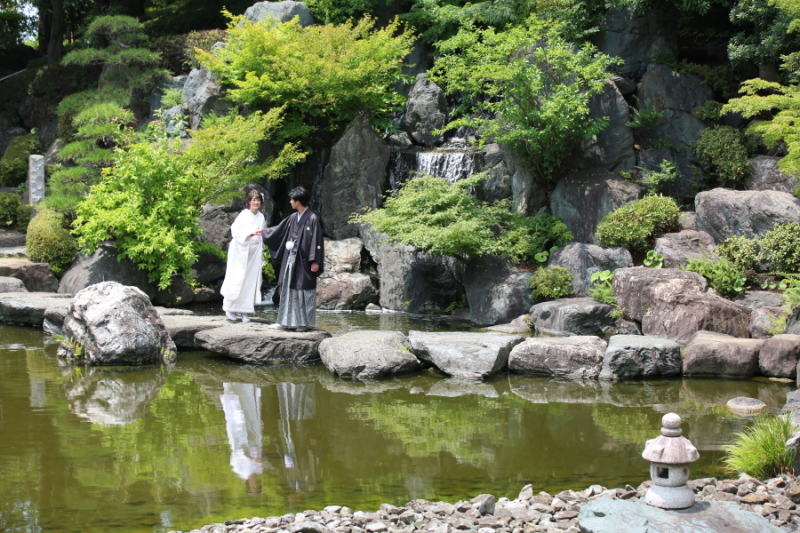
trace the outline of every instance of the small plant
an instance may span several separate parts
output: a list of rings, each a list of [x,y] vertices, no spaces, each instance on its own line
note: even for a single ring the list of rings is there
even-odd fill
[[[551,253],[558,249],[558,246],[553,246],[548,250],[544,250],[539,252],[534,255],[535,260],[540,263],[545,263],[548,259]]]
[[[567,268],[559,266],[548,266],[537,269],[529,279],[527,283],[532,290],[532,297],[536,300],[550,300],[568,296],[573,294],[572,283],[572,276]]]
[[[452,302],[448,305],[446,309],[444,310],[445,314],[451,314],[454,310],[468,307],[468,303],[466,299],[466,295],[462,294],[460,299]]]
[[[632,119],[625,125],[636,130],[651,130],[655,128],[660,120],[664,118],[664,112],[658,109],[653,101],[649,100],[643,103],[639,99],[638,97],[634,96],[636,103],[636,107],[632,107]]]
[[[616,320],[620,319],[624,316],[625,308],[623,308],[618,306],[608,315],[612,318]]]
[[[169,108],[181,105],[183,103],[182,90],[177,88],[167,88],[164,92],[161,98],[161,104],[163,109],[169,109]]]
[[[676,163],[668,160],[664,160],[658,166],[659,170],[649,170],[644,172],[644,176],[642,182],[650,194],[656,194],[664,192],[664,188],[677,182],[681,175],[681,173]]]
[[[16,223],[18,210],[21,203],[20,198],[17,194],[11,193],[0,193],[0,227],[11,227]]]
[[[589,292],[591,297],[600,302],[612,305],[616,305],[617,301],[613,289],[612,281],[613,279],[613,272],[608,270],[596,272],[591,275],[590,280],[594,285]]]
[[[715,184],[731,187],[740,186],[752,170],[749,160],[750,154],[743,135],[740,131],[730,126],[715,126],[701,131],[697,140],[692,143],[692,147],[700,162],[704,175],[709,176]]]
[[[616,246],[621,246],[633,251],[644,251],[650,248],[656,235],[663,233],[677,227],[680,212],[676,201],[672,198],[660,196],[649,196],[639,200],[626,204],[606,216],[598,225],[596,233],[598,244],[605,247]]]
[[[771,271],[778,271],[794,273],[800,272],[800,223],[793,222],[774,226],[772,230],[764,235],[759,242],[761,248],[760,259],[770,264]]]
[[[763,279],[759,282],[759,287],[763,290],[774,290],[778,288],[778,282],[777,284],[774,280],[767,278]]]
[[[657,269],[662,268],[664,259],[663,255],[659,254],[654,250],[648,251],[644,260],[643,261],[644,266]]]
[[[723,462],[731,472],[736,473],[744,472],[753,477],[760,478],[769,478],[792,471],[792,466],[796,453],[795,448],[787,447],[785,443],[792,435],[794,431],[789,415],[779,416],[769,414],[758,417],[752,426],[739,433],[734,434],[732,444],[723,446],[726,456]]]
[[[714,100],[708,100],[695,110],[695,116],[710,125],[716,125],[720,123],[721,119],[721,112],[723,104]]]
[[[60,276],[72,262],[78,250],[74,239],[68,230],[64,228],[64,215],[45,208],[40,210],[30,222],[28,229],[26,243],[26,254],[31,261],[49,263],[54,274]]]
[[[724,259],[718,261],[714,261],[703,258],[691,258],[689,262],[683,269],[695,272],[703,276],[708,280],[711,287],[724,296],[734,296],[741,293],[744,290],[747,279],[746,275],[733,264]]]
[[[760,249],[758,240],[752,239],[746,236],[742,235],[728,238],[716,248],[716,254],[732,263],[740,270],[743,271],[752,270],[757,266]]]
[[[82,344],[72,339],[59,334],[56,334],[54,337],[56,341],[66,346],[73,355],[74,359],[81,359],[83,356],[83,352],[84,348]]]

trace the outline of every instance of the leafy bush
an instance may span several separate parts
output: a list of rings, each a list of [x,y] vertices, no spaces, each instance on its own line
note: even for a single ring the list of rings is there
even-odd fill
[[[787,447],[785,443],[795,433],[789,415],[779,416],[768,414],[758,417],[751,427],[746,429],[742,432],[734,434],[733,443],[722,447],[726,453],[724,463],[731,472],[736,474],[744,472],[753,477],[764,479],[774,477],[787,472],[792,472],[792,466],[796,453],[796,448]]]
[[[716,254],[734,264],[737,269],[743,272],[749,270],[755,269],[758,264],[760,251],[759,241],[743,235],[728,238],[716,248]]]
[[[703,258],[692,258],[686,266],[682,267],[682,269],[695,272],[705,277],[709,282],[710,286],[724,296],[734,296],[742,292],[745,287],[746,277],[743,271],[738,269],[735,265],[724,259],[718,261],[714,261]]]
[[[30,222],[34,207],[33,205],[24,204],[20,204],[17,209],[16,218],[16,229],[22,232],[26,232]]]
[[[366,109],[379,126],[388,126],[391,122],[388,113],[399,109],[404,100],[392,87],[395,82],[409,78],[401,73],[403,60],[411,50],[413,36],[395,21],[380,29],[375,29],[375,22],[368,17],[351,24],[302,27],[293,21],[276,24],[274,20],[264,20],[254,24],[240,16],[233,16],[226,12],[230,19],[225,47],[216,48],[210,53],[198,49],[197,56],[203,67],[216,73],[224,83],[233,86],[228,92],[228,99],[261,110],[285,105],[285,122],[275,137],[279,143],[304,140],[317,129],[333,131]]]
[[[536,253],[567,245],[573,237],[557,217],[544,213],[530,217],[512,212],[508,200],[491,204],[482,202],[470,194],[470,190],[479,185],[486,176],[478,174],[451,184],[443,178],[421,177],[407,181],[395,195],[387,198],[382,208],[354,216],[351,222],[369,224],[373,229],[385,233],[392,242],[412,245],[434,255],[449,255],[464,260],[471,255],[500,255],[517,262],[534,260]]]
[[[597,227],[596,237],[599,244],[604,247],[615,246],[627,247],[629,250],[642,252],[650,248],[656,236],[677,227],[679,216],[679,209],[675,200],[669,197],[657,196],[649,196],[642,199],[626,204],[604,217]]]
[[[648,170],[644,172],[642,183],[647,189],[649,194],[656,194],[663,193],[670,186],[676,183],[681,173],[676,163],[668,160],[662,160],[658,167],[659,171],[653,170]]]
[[[447,94],[458,95],[460,104],[453,112],[457,118],[446,125],[445,131],[464,126],[475,128],[483,139],[493,137],[495,142],[506,143],[525,159],[536,179],[543,183],[554,180],[563,168],[566,157],[577,142],[595,137],[607,124],[607,118],[594,118],[589,116],[589,100],[604,90],[608,67],[619,63],[588,44],[578,47],[568,42],[553,27],[532,16],[524,23],[497,32],[494,28],[479,29],[475,26],[462,27],[456,36],[439,43],[437,47],[441,56],[429,72],[430,79],[442,85]]]
[[[49,263],[53,273],[60,276],[72,262],[78,250],[74,239],[69,230],[64,228],[64,215],[48,209],[41,209],[34,218],[30,221],[27,232],[26,249],[26,254],[31,261]]]
[[[12,138],[6,151],[0,161],[0,187],[15,187],[27,181],[29,162],[29,156],[40,152],[40,145],[38,137],[34,135],[25,135]]]
[[[589,292],[590,296],[599,302],[611,305],[617,305],[617,300],[613,288],[613,271],[605,270],[606,271],[596,272],[591,275],[590,280],[593,284],[593,286]]]
[[[723,104],[714,100],[708,100],[695,110],[695,115],[704,122],[710,125],[716,125],[720,123]]]
[[[531,295],[536,300],[549,300],[564,297],[573,294],[572,283],[572,276],[567,268],[559,266],[547,266],[536,270],[527,282],[528,286],[532,289]]]
[[[716,126],[701,131],[697,140],[692,143],[692,147],[701,164],[704,173],[712,178],[716,184],[730,187],[741,186],[752,170],[749,160],[749,151],[743,134],[738,130],[729,126]]]
[[[800,273],[800,223],[793,222],[774,226],[772,230],[764,235],[759,242],[761,249],[760,259],[770,264],[770,270],[791,273]]]
[[[15,224],[17,217],[17,211],[21,203],[20,198],[17,194],[9,193],[0,193],[0,227],[9,227]]]

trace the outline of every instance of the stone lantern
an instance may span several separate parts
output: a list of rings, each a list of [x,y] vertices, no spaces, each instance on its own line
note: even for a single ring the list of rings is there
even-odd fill
[[[653,484],[648,491],[645,498],[646,504],[665,509],[682,509],[691,507],[695,501],[694,493],[687,485],[689,474],[688,464],[699,459],[699,453],[689,440],[681,436],[681,418],[677,414],[669,413],[662,417],[661,436],[647,441],[642,457],[651,462],[650,473]]]

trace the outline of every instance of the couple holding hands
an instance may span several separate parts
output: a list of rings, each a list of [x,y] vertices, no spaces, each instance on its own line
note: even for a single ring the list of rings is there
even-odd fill
[[[296,211],[285,218],[276,226],[265,228],[265,219],[260,209],[264,199],[263,194],[254,189],[248,192],[245,201],[246,208],[239,214],[231,227],[232,240],[229,246],[225,279],[221,288],[223,298],[223,309],[230,320],[237,320],[240,314],[243,323],[249,322],[255,306],[261,304],[261,291],[264,244],[269,248],[276,262],[280,264],[278,279],[280,298],[277,321],[271,328],[281,329],[292,328],[296,331],[305,331],[315,323],[317,277],[323,272],[324,260],[324,246],[321,226],[318,215],[308,208],[310,193],[303,187],[296,187],[289,192],[291,208]]]

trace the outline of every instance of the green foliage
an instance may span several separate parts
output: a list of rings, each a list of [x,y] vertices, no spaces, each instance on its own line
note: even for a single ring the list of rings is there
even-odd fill
[[[770,264],[770,270],[793,273],[800,273],[800,224],[795,222],[773,226],[772,230],[764,235],[759,242],[761,248],[760,259]]]
[[[644,260],[643,261],[643,266],[651,268],[662,268],[664,259],[663,255],[659,254],[654,250],[648,251]]]
[[[707,13],[713,5],[718,4],[728,5],[728,0],[669,0],[669,3],[673,4],[678,10],[685,14],[703,15]],[[611,7],[624,8],[629,8],[639,13],[643,13],[657,1],[655,0],[608,0],[607,5]]]
[[[54,274],[60,276],[69,267],[78,251],[75,240],[68,230],[64,226],[64,215],[45,208],[39,210],[37,214],[30,222],[28,226],[26,244],[26,254],[31,261],[49,263]]]
[[[642,199],[626,204],[604,217],[598,225],[596,235],[598,244],[602,246],[621,246],[633,251],[638,251],[642,252],[650,248],[656,235],[666,232],[676,227],[680,213],[676,202],[672,198],[660,196],[649,196]]]
[[[703,258],[691,258],[688,264],[681,269],[695,272],[705,277],[709,282],[710,286],[724,296],[734,296],[741,293],[744,290],[747,278],[743,271],[739,269],[732,263],[724,259],[718,261],[714,261]]]
[[[649,194],[657,194],[664,193],[666,189],[675,184],[681,175],[678,165],[674,162],[664,159],[658,166],[659,170],[646,170],[642,179],[642,183],[646,188]]]
[[[552,27],[532,16],[523,24],[500,31],[469,26],[461,28],[457,35],[436,45],[441,56],[429,73],[429,78],[442,85],[447,94],[461,95],[460,104],[453,113],[457,118],[448,123],[445,130],[466,126],[475,128],[483,139],[493,137],[495,141],[508,144],[526,160],[537,179],[543,183],[554,179],[562,169],[566,156],[577,142],[595,137],[606,125],[607,119],[590,117],[588,104],[591,97],[603,90],[608,67],[619,62],[599,52],[589,44],[577,47],[569,43]]]
[[[183,104],[182,90],[177,88],[167,88],[163,93],[161,100],[162,107],[166,109]]]
[[[635,130],[653,130],[664,117],[664,112],[658,109],[653,100],[648,100],[642,104],[638,97],[634,96],[638,107],[631,107],[633,118],[625,125]]]
[[[264,253],[264,259],[262,269],[262,275],[266,278],[267,282],[271,282],[277,279],[277,275],[273,266],[269,250],[265,248]]]
[[[737,269],[743,272],[749,270],[755,269],[759,260],[760,248],[758,240],[743,235],[728,238],[724,242],[717,246],[716,253],[722,258],[734,264]]]
[[[785,443],[794,433],[790,415],[778,416],[769,414],[759,416],[752,426],[740,433],[734,434],[732,444],[722,446],[726,453],[724,463],[728,470],[735,474],[744,472],[753,477],[764,479],[774,477],[784,473],[791,473],[796,452],[795,448],[787,447]]]
[[[596,272],[591,275],[590,280],[593,284],[593,286],[589,292],[590,296],[599,302],[611,305],[617,305],[617,300],[613,288],[613,272],[608,270]]]
[[[315,19],[325,24],[339,24],[347,22],[350,19],[358,19],[369,13],[373,12],[379,1],[377,0],[308,0],[306,3]]]
[[[189,278],[192,265],[200,251],[221,254],[220,250],[198,240],[201,231],[198,221],[200,210],[210,200],[222,201],[229,199],[239,189],[249,183],[282,176],[304,156],[292,145],[286,145],[276,157],[263,163],[254,163],[258,155],[258,143],[267,139],[280,127],[280,108],[264,114],[256,112],[246,117],[233,114],[204,121],[187,148],[182,151],[180,139],[169,139],[164,123],[154,122],[149,131],[149,137],[118,150],[115,166],[106,169],[101,182],[91,188],[90,195],[78,207],[78,218],[74,224],[81,247],[92,251],[101,241],[114,240],[121,256],[129,258],[149,275],[163,289],[169,286],[175,273]]]
[[[752,170],[749,160],[750,155],[743,134],[738,130],[732,127],[724,126],[715,126],[701,131],[697,140],[692,143],[692,147],[701,164],[704,174],[712,179],[715,184],[731,187],[741,186]]]
[[[731,6],[730,19],[735,25],[745,27],[746,31],[740,32],[732,37],[728,46],[728,54],[731,61],[734,65],[744,65],[748,64],[777,66],[780,62],[781,56],[797,50],[800,45],[800,36],[789,32],[791,18],[789,14],[775,6],[771,0],[739,0]]]
[[[4,193],[0,192],[0,227],[9,227],[14,225],[17,219],[17,212],[21,203],[19,195],[12,193]]]
[[[572,283],[572,276],[567,268],[559,266],[548,266],[537,269],[527,281],[528,287],[531,288],[531,294],[534,300],[550,300],[568,296],[573,294]]]
[[[227,32],[221,29],[206,30],[193,31],[186,34],[176,35],[165,35],[152,40],[151,48],[160,54],[162,60],[161,64],[176,74],[184,73],[201,66],[196,57],[195,48],[209,52],[214,44],[225,40]]]
[[[396,21],[376,30],[374,21],[367,16],[356,23],[302,27],[294,21],[276,24],[274,20],[264,20],[255,24],[241,17],[230,16],[226,46],[214,49],[213,53],[197,50],[197,58],[204,67],[215,72],[224,82],[234,87],[227,92],[232,101],[261,109],[284,106],[286,114],[284,125],[275,137],[280,142],[303,140],[318,129],[333,131],[363,111],[368,111],[378,126],[389,126],[388,113],[399,110],[405,99],[392,89],[395,82],[410,79],[401,73],[402,60],[411,50],[413,36]]]
[[[500,255],[517,262],[533,260],[536,253],[568,244],[572,238],[565,225],[554,216],[542,213],[529,217],[511,211],[508,200],[490,204],[477,199],[468,192],[478,185],[485,176],[475,175],[451,184],[442,178],[422,177],[407,181],[395,195],[387,198],[382,208],[353,216],[352,222],[369,224],[373,229],[385,233],[392,242],[412,245],[434,255],[448,255],[463,259],[467,256]]]
[[[707,124],[712,125],[718,125],[721,121],[721,113],[723,106],[723,104],[714,100],[708,100],[695,110],[695,116]]]
[[[34,135],[23,135],[12,138],[0,162],[0,187],[15,187],[26,182],[27,180],[29,164],[29,156],[40,152],[40,145],[38,137]]]
[[[32,30],[34,26],[26,15],[16,10],[6,10],[4,9],[0,11],[0,51],[11,50],[22,43],[22,38],[25,32]]]
[[[34,206],[20,203],[17,209],[16,216],[16,227],[18,231],[22,232],[26,232],[33,213]]]

